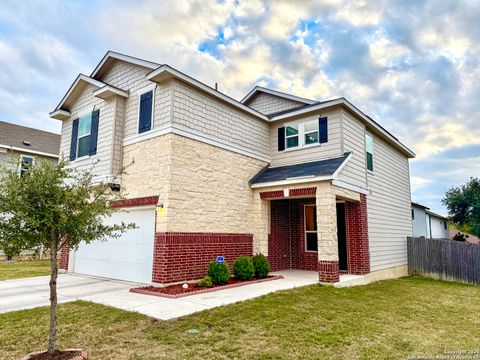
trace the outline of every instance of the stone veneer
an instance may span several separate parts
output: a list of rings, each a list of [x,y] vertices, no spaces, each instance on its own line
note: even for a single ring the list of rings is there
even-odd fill
[[[252,221],[259,221],[250,217],[254,203],[254,197],[248,183],[250,179],[260,171],[268,163],[185,137],[171,134],[168,186],[168,194],[160,195],[159,202],[164,204],[164,213],[157,218],[157,231],[162,232],[227,233],[252,234]]]

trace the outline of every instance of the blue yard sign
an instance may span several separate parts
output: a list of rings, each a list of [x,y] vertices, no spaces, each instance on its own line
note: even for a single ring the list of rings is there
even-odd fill
[[[216,262],[219,263],[224,263],[224,256],[217,256]]]

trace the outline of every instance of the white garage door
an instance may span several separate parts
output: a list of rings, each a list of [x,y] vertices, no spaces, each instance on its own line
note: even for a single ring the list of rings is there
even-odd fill
[[[126,232],[118,238],[114,238],[103,241],[96,241],[89,244],[82,243],[79,248],[75,253],[74,258],[73,271],[77,273],[136,282],[150,283],[152,278],[152,269],[154,242],[155,209],[147,209],[137,210],[131,209],[126,212],[120,211],[112,215],[113,216],[105,221],[110,224],[120,224],[122,221],[126,223],[135,223],[137,228]]]

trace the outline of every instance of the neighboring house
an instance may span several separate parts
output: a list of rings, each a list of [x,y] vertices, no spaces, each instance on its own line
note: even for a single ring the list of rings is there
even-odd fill
[[[417,237],[424,237],[433,239],[435,238],[450,239],[449,235],[448,226],[449,219],[433,212],[427,207],[423,205],[416,203],[412,202],[412,211],[413,235]]]
[[[30,164],[39,159],[42,159],[57,162],[59,157],[60,143],[60,135],[40,130],[0,121],[0,166],[10,168],[18,168],[19,174],[24,170],[21,164]]]
[[[260,252],[268,256],[273,270],[296,269],[317,271],[321,282],[338,282],[340,274],[373,274],[377,279],[407,274],[407,235],[411,237],[409,159],[415,155],[395,137],[344,98],[320,102],[260,87],[256,87],[240,102],[171,67],[109,51],[89,76],[80,74],[50,116],[62,121],[61,152],[77,167],[88,167],[96,160],[95,178],[126,190],[127,198],[114,204],[119,210],[108,222],[133,221],[139,226],[118,239],[80,246],[78,250],[62,253],[62,267],[69,271],[138,282],[163,284],[197,279],[206,275],[208,262],[222,255],[231,264],[236,257]],[[127,172],[117,177],[123,166],[128,166]]]
[[[40,159],[57,162],[59,158],[60,140],[60,135],[40,130],[0,121],[0,167],[18,170],[19,175],[23,174],[29,164],[31,164]],[[22,256],[30,256],[34,254],[33,250],[22,251]],[[0,260],[4,257],[4,252],[0,249]]]

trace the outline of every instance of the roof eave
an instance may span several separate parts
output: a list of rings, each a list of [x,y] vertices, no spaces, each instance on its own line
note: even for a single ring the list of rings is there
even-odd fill
[[[79,74],[70,87],[67,92],[52,113],[56,112],[58,110],[66,110],[62,108],[71,95],[75,89],[81,82],[85,82],[94,86],[98,88],[104,87],[106,84],[102,82],[83,74]]]
[[[333,175],[328,175],[330,176],[307,177],[291,178],[289,179],[276,181],[260,183],[251,184],[250,186],[252,189],[278,186],[291,185],[303,183],[318,182],[325,181],[329,181],[334,179]]]
[[[114,87],[110,85],[106,85],[101,88],[93,92],[94,96],[104,100],[107,100],[115,96],[119,96],[125,98],[129,96],[129,92]]]
[[[191,77],[167,65],[163,65],[146,75],[148,80],[159,83],[171,78],[179,79],[207,93],[212,96],[217,98],[253,116],[268,122],[271,120],[268,117],[224,94]]]
[[[68,120],[71,116],[71,114],[69,111],[63,110],[56,110],[48,114],[50,118],[62,121]]]
[[[2,148],[15,151],[22,153],[39,155],[47,157],[58,158],[59,158],[59,154],[51,153],[37,150],[20,147],[3,144],[0,144],[0,148]]]

